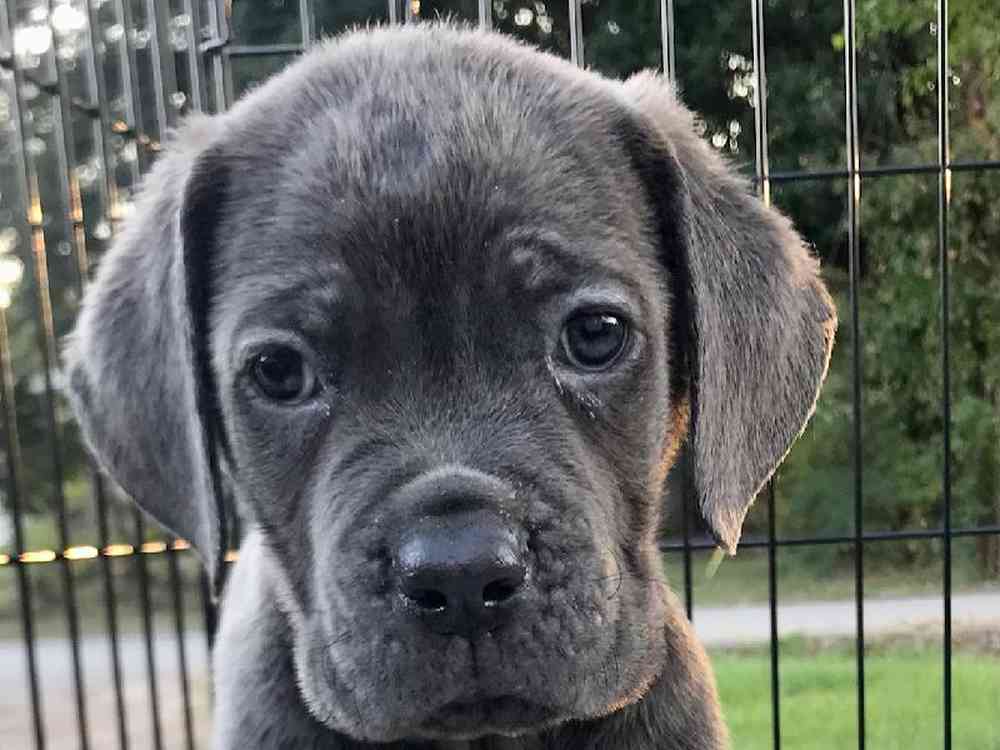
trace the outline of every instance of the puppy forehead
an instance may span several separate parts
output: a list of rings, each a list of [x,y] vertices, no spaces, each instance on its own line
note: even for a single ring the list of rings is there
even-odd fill
[[[384,323],[404,322],[416,315],[425,316],[431,311],[451,310],[450,323],[459,326],[470,323],[469,313],[481,322],[500,315],[503,323],[521,321],[516,311],[529,315],[547,308],[553,298],[566,297],[581,303],[607,302],[642,316],[659,309],[657,272],[626,246],[613,243],[574,245],[556,233],[527,226],[515,226],[493,239],[476,246],[461,263],[441,259],[429,248],[421,266],[419,255],[404,261],[405,248],[374,249],[364,261],[334,245],[312,250],[314,256],[302,263],[282,261],[280,269],[254,271],[244,267],[224,275],[218,287],[215,309],[215,328],[225,341],[247,326],[295,330],[321,339],[333,324],[358,325],[354,315],[375,316]]]
[[[514,276],[526,288],[554,288],[571,280],[582,285],[609,277],[646,292],[657,275],[650,206],[613,126],[623,114],[617,101],[602,90],[561,91],[563,71],[539,70],[517,56],[479,66],[419,49],[403,61],[390,56],[377,71],[356,60],[328,60],[256,105],[243,107],[238,176],[231,186],[228,239],[221,251],[222,289],[241,288],[249,301],[269,290],[288,299],[288,289],[334,287],[354,280],[364,289],[425,290],[447,284],[496,283],[502,275]],[[303,126],[275,141],[273,98],[298,111]],[[538,56],[518,50],[529,62]]]

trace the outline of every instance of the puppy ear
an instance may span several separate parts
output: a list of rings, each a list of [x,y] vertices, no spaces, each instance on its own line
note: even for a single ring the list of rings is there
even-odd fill
[[[701,509],[720,544],[734,554],[744,519],[753,500],[789,450],[811,416],[826,372],[836,327],[835,306],[818,276],[818,265],[786,218],[763,204],[695,132],[694,115],[679,103],[671,85],[655,74],[641,73],[624,83],[625,96],[638,122],[636,135],[628,139],[663,226],[663,258],[674,281],[674,318],[686,317],[689,327],[674,325],[674,336],[681,340],[681,368],[686,370],[692,402],[693,472]]]
[[[146,179],[130,219],[101,264],[88,290],[64,355],[70,401],[87,443],[101,465],[143,509],[171,531],[190,541],[200,554],[214,582],[219,582],[226,541],[224,507],[216,454],[217,425],[205,333],[209,248],[226,176],[222,170],[209,168],[203,154],[211,142],[217,124],[212,118],[198,118],[185,126]]]

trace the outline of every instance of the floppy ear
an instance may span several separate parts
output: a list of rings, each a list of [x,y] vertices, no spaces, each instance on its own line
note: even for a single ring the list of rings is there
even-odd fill
[[[203,559],[214,582],[219,581],[226,540],[221,480],[217,462],[213,388],[204,342],[209,252],[225,176],[220,170],[207,170],[200,159],[217,126],[212,118],[196,118],[183,128],[165,155],[146,178],[132,216],[100,265],[83,301],[82,308],[64,354],[70,400],[88,446],[103,467],[141,507],[168,529],[190,541]]]
[[[675,325],[673,335],[681,340],[681,367],[686,371],[692,403],[693,472],[701,509],[720,544],[734,554],[744,519],[753,500],[789,450],[811,416],[826,372],[836,327],[835,306],[818,276],[818,265],[785,217],[762,203],[695,132],[693,114],[679,103],[671,85],[653,73],[642,73],[624,82],[624,92],[637,122],[631,141],[633,154],[665,229],[662,253],[675,284],[674,320],[685,317],[689,327]]]

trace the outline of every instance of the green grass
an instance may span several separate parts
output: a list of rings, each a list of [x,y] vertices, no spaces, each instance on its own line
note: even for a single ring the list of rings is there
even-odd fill
[[[799,640],[781,644],[780,679],[782,747],[788,750],[843,750],[857,746],[856,664],[853,649],[841,646],[815,651]],[[905,647],[873,650],[866,658],[866,746],[880,750],[938,750],[943,745],[943,666],[939,648]],[[738,652],[716,652],[713,661],[725,716],[730,728],[735,750],[770,750],[772,743],[769,653],[765,650]],[[965,652],[953,654],[953,747],[963,750],[1000,750],[1000,654]]]

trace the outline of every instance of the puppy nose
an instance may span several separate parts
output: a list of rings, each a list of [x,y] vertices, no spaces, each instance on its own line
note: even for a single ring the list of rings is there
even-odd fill
[[[527,575],[527,569],[515,535],[500,518],[489,512],[477,512],[428,518],[402,539],[395,561],[399,590],[411,614],[420,619],[433,631],[443,634],[455,634],[471,639],[501,626],[515,614]]]

